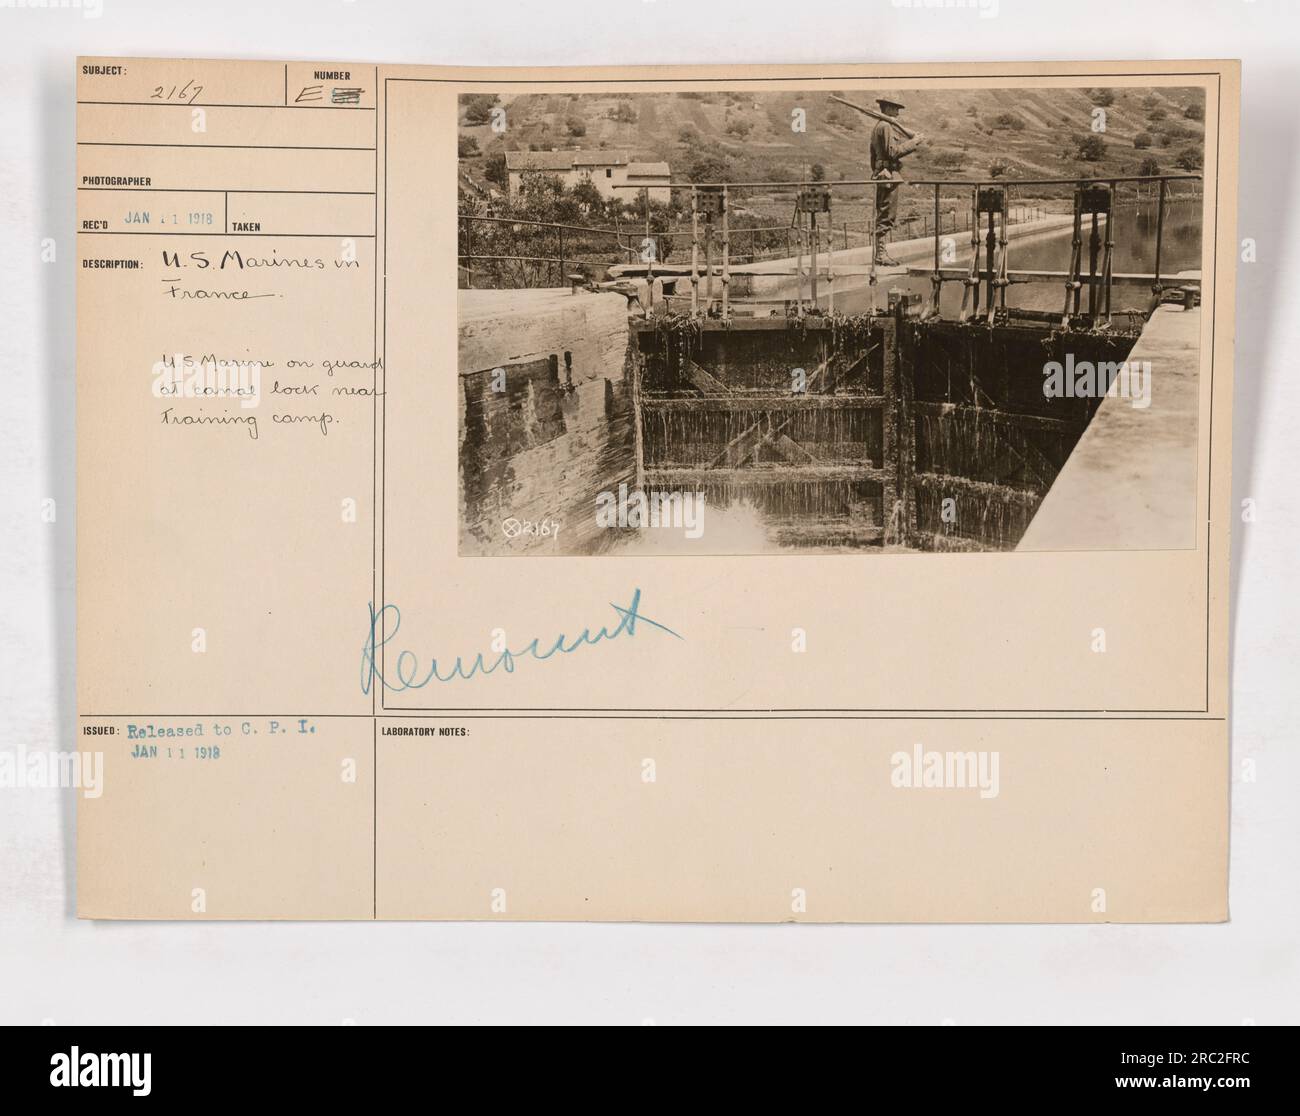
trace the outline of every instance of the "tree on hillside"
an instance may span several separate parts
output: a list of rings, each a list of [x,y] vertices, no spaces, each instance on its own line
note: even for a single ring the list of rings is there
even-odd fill
[[[578,202],[557,176],[537,171],[529,171],[521,174],[519,195],[511,200],[510,212],[504,215],[517,215],[544,222],[577,223],[582,215]]]
[[[1148,156],[1142,160],[1137,172],[1139,176],[1153,176],[1161,174],[1160,164],[1154,157]]]
[[[1134,148],[1139,150],[1149,148],[1152,143],[1152,138],[1150,134],[1146,132],[1140,132],[1134,137],[1133,144]]]
[[[590,179],[583,179],[571,188],[571,196],[580,209],[583,216],[598,224],[605,219],[607,210],[606,202],[599,190]]]
[[[1196,121],[1204,121],[1204,108],[1200,103],[1195,102],[1187,106],[1183,113],[1185,118]]]
[[[488,123],[491,118],[491,109],[498,103],[498,97],[494,94],[473,94],[462,97],[462,103],[465,108],[465,119],[467,124],[478,125]]]
[[[717,155],[702,155],[690,165],[686,172],[687,179],[694,183],[713,183],[726,181],[732,177],[732,169],[730,161]]]
[[[484,165],[483,172],[484,178],[504,190],[508,188],[508,173],[505,155],[498,153],[489,157]]]
[[[1199,171],[1203,166],[1203,155],[1199,147],[1189,147],[1182,150],[1176,158],[1176,165],[1181,169],[1187,171]]]
[[[587,132],[585,121],[580,117],[576,115],[571,115],[566,118],[565,124],[569,135],[576,138],[580,138],[585,136]]]
[[[1106,150],[1106,145],[1099,134],[1091,134],[1080,139],[1077,144],[1076,157],[1087,162],[1097,162],[1105,156]]]
[[[1112,89],[1105,88],[1100,89],[1093,89],[1089,91],[1089,95],[1094,105],[1108,107],[1114,104],[1115,100],[1115,95]]]
[[[481,152],[476,138],[471,136],[462,135],[458,137],[458,158],[464,158],[478,156]]]
[[[826,181],[827,174],[825,166],[821,163],[814,163],[810,169],[811,180],[815,182],[821,182]]]

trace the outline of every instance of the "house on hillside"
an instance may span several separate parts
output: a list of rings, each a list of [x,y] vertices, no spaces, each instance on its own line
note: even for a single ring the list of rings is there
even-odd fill
[[[614,187],[626,185],[647,187],[652,201],[667,203],[670,197],[670,168],[667,162],[636,162],[625,152],[610,150],[567,150],[563,151],[507,151],[505,156],[510,195],[516,195],[520,191],[521,176],[530,171],[556,176],[569,188],[585,180],[593,183],[603,197],[632,202],[635,196],[628,190],[615,190]]]
[[[671,192],[667,184],[671,181],[670,166],[667,162],[633,162],[627,166],[627,184],[647,187],[650,201],[669,204]]]

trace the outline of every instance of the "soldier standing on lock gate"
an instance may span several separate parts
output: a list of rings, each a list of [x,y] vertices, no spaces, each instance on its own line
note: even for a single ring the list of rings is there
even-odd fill
[[[902,159],[920,147],[923,138],[892,122],[906,106],[887,98],[878,98],[877,103],[881,113],[888,118],[879,120],[872,133],[870,143],[870,160],[872,177],[877,180],[901,179]],[[874,264],[878,266],[898,266],[898,262],[885,252],[886,242],[897,221],[899,205],[899,186],[876,186]]]

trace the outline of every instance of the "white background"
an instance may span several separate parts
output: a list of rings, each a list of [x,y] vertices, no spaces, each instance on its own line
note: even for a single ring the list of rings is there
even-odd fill
[[[1297,899],[1296,590],[1300,308],[1296,135],[1300,122],[1300,18],[1290,0],[1001,0],[995,19],[969,11],[897,8],[890,0],[705,2],[701,0],[552,0],[438,4],[335,0],[185,4],[167,0],[104,0],[101,19],[76,10],[17,10],[0,2],[0,676],[0,749],[74,746],[74,58],[77,54],[235,57],[473,65],[858,62],[1233,57],[1244,60],[1239,238],[1256,238],[1259,262],[1238,266],[1233,503],[1254,499],[1258,521],[1233,524],[1233,761],[1231,923],[1213,926],[709,926],[466,924],[228,924],[88,923],[75,920],[71,791],[0,788],[0,1023],[602,1022],[1157,1023],[1298,1022]],[[40,241],[56,238],[57,263],[41,263]],[[57,522],[42,522],[41,501],[57,500]],[[1243,759],[1256,761],[1257,782],[1239,779]]]

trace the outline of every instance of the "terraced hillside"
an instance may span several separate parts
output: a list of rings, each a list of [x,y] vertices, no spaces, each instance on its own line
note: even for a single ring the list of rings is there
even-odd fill
[[[468,179],[487,186],[492,161],[508,149],[616,148],[640,160],[670,162],[675,178],[769,181],[823,177],[832,181],[868,177],[867,147],[872,121],[827,101],[827,92],[844,92],[850,99],[868,103],[869,93],[819,90],[771,93],[538,94],[503,95],[496,104],[505,109],[506,131],[465,118],[471,99],[462,98],[462,171]],[[1195,161],[1203,145],[1203,96],[1195,89],[1041,89],[1023,90],[890,91],[908,104],[903,120],[927,139],[921,150],[907,162],[909,178],[970,178],[996,174],[1019,178],[1125,175],[1156,166],[1169,173]],[[1093,131],[1094,111],[1105,110],[1105,132]],[[802,109],[805,129],[793,128]]]

